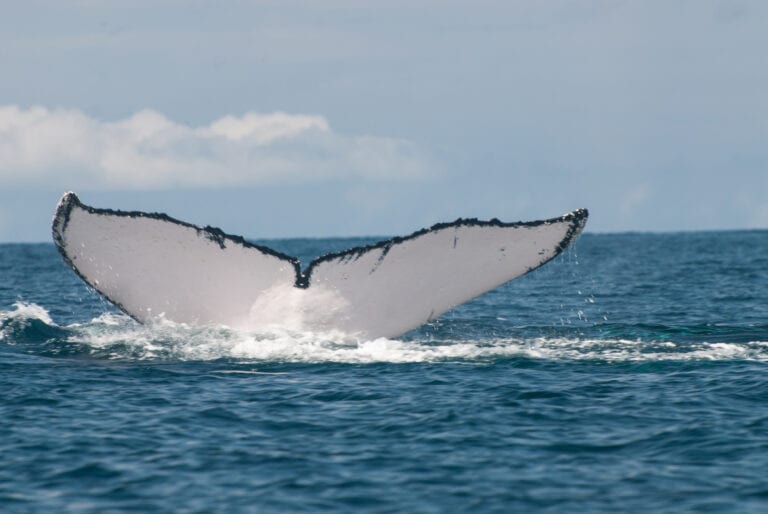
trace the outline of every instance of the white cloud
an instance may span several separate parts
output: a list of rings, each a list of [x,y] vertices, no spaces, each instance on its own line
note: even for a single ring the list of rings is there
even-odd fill
[[[77,110],[1,106],[0,111],[0,185],[44,185],[74,189],[163,189],[175,187],[223,187],[352,179],[372,181],[421,179],[430,175],[429,160],[412,144],[405,140],[370,136],[346,136],[333,131],[324,117],[281,113],[261,114],[249,112],[241,116],[225,116],[205,126],[195,127],[175,122],[153,110],[142,110],[125,119],[114,121],[97,120]]]

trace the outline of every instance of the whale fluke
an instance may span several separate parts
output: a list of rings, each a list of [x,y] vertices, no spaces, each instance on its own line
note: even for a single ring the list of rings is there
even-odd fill
[[[485,292],[541,266],[562,252],[579,234],[587,221],[588,211],[582,208],[557,218],[531,222],[504,223],[497,220],[460,219],[373,244],[319,257],[302,272],[298,259],[210,227],[200,227],[157,213],[133,212],[99,209],[85,205],[70,191],[61,198],[54,215],[52,227],[53,239],[63,258],[83,280],[131,317],[144,324],[159,319],[196,325],[221,324],[237,328],[257,329],[277,327],[310,331],[336,331],[361,339],[398,336]]]

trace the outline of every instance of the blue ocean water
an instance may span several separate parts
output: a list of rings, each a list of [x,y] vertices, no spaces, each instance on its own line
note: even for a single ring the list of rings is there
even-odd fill
[[[768,503],[768,230],[669,234],[585,234],[574,247],[544,267],[479,298],[397,340],[339,342],[308,334],[244,333],[220,327],[140,326],[115,310],[67,269],[52,244],[0,244],[0,511],[5,512],[585,512],[767,512]],[[316,255],[371,241],[364,239],[259,241],[306,260]]]

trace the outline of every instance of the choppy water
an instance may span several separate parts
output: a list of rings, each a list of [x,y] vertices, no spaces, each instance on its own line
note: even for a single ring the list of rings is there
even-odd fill
[[[0,245],[0,511],[5,512],[450,512],[584,512],[647,511],[766,512],[768,503],[768,231],[716,233],[584,235],[575,248],[538,271],[510,283],[401,338],[345,343],[314,334],[237,332],[221,327],[141,326],[115,311],[67,270],[52,245]],[[266,243],[303,259],[367,240],[275,240]]]

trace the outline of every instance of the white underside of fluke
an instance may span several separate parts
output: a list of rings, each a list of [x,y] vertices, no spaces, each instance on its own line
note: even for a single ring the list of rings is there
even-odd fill
[[[355,338],[393,337],[424,324],[456,306],[546,263],[567,247],[581,232],[589,214],[583,209],[549,220],[523,223],[465,220],[436,225],[412,235],[317,258],[302,274],[298,260],[215,229],[197,227],[160,214],[95,209],[82,204],[74,193],[66,193],[59,203],[53,221],[53,238],[63,257],[86,282],[127,313],[142,323],[163,319],[195,325],[220,324],[251,330],[276,328],[301,331],[337,331]]]

